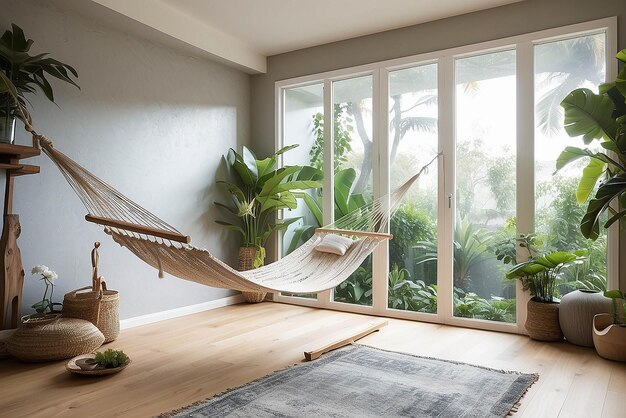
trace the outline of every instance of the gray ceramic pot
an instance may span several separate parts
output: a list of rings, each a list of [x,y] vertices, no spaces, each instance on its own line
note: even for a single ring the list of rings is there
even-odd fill
[[[580,346],[593,347],[593,319],[596,314],[604,313],[608,313],[610,309],[610,299],[606,298],[600,292],[585,290],[576,290],[564,296],[561,300],[559,312],[559,322],[564,335],[567,341]]]

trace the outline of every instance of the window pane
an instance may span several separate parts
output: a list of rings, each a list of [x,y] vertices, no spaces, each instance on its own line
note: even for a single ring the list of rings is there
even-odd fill
[[[284,146],[297,144],[300,146],[283,154],[283,165],[313,165],[321,169],[322,161],[322,154],[317,153],[323,141],[323,83],[293,88],[284,90],[283,141]],[[298,199],[298,208],[285,213],[285,217],[289,218],[302,217],[302,219],[289,226],[282,239],[281,255],[289,254],[312,236],[315,228],[321,226],[322,221],[321,214],[315,206],[309,207],[303,199]],[[306,191],[318,204],[321,208],[321,198],[320,191]],[[286,296],[295,296],[316,299],[316,294],[299,295],[282,293]]]
[[[437,207],[438,173],[436,162],[420,178],[407,194],[391,220],[391,232],[394,238],[389,241],[389,257],[388,308],[433,313],[437,312]],[[392,190],[399,186],[433,158],[438,151],[437,63],[389,72],[389,126],[391,181]]]
[[[334,127],[333,131],[335,190],[342,193],[335,192],[335,201],[334,218],[338,219],[373,199],[372,175],[373,159],[372,114],[372,75],[333,82],[333,109]],[[370,255],[356,271],[345,281],[334,289],[334,301],[363,305],[372,305],[372,261]]]
[[[597,86],[605,81],[605,33],[536,45],[535,50],[535,112],[536,126],[535,133],[536,231],[541,242],[540,251],[570,251],[584,249],[589,250],[589,262],[563,269],[558,281],[558,292],[560,296],[578,288],[606,290],[606,251],[607,237],[605,228],[601,228],[601,236],[595,241],[585,239],[580,231],[580,222],[586,210],[586,204],[578,205],[575,194],[582,169],[589,162],[583,159],[554,174],[557,157],[566,146],[584,147],[582,139],[569,137],[563,127],[563,112],[559,102],[573,89],[583,87],[597,91]]]
[[[505,322],[515,322],[515,282],[504,279],[508,266],[497,260],[496,251],[515,249],[514,242],[516,230],[516,102],[515,51],[504,51],[455,60],[456,92],[456,207],[453,254],[454,306],[454,316]]]

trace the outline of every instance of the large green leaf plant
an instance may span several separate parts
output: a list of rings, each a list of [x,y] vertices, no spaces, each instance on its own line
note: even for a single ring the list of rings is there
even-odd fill
[[[254,266],[259,267],[264,264],[265,254],[264,245],[274,232],[284,230],[292,223],[301,218],[294,218],[282,221],[277,219],[278,211],[297,209],[297,196],[303,191],[321,187],[323,175],[321,171],[309,166],[285,166],[277,169],[278,156],[298,146],[294,145],[282,148],[269,157],[259,160],[251,150],[244,146],[241,155],[231,148],[225,158],[231,173],[231,181],[221,180],[216,183],[228,191],[230,198],[227,203],[215,202],[215,205],[224,210],[230,217],[231,221],[218,220],[215,222],[241,234],[243,247],[256,247],[257,251]]]
[[[532,257],[527,261],[516,265],[507,273],[506,279],[520,279],[524,290],[529,290],[531,294],[537,302],[548,303],[556,302],[557,282],[563,269],[576,263],[583,264],[586,258],[587,250],[579,250],[571,252],[561,251],[553,252],[536,257]]]
[[[11,30],[6,30],[0,39],[0,114],[15,116],[26,123],[30,117],[26,109],[27,100],[24,94],[29,93],[35,94],[39,88],[50,101],[54,103],[54,93],[47,76],[53,77],[79,88],[71,76],[78,77],[77,71],[72,67],[50,57],[48,53],[30,55],[29,52],[34,42],[32,39],[27,39],[23,31],[19,26],[12,24]]]
[[[594,240],[599,237],[602,217],[608,210],[609,216],[603,227],[607,228],[615,222],[626,216],[626,146],[626,68],[622,68],[615,81],[599,85],[599,95],[586,88],[580,88],[573,91],[561,102],[565,115],[565,130],[572,137],[582,136],[585,148],[567,146],[558,158],[556,167],[557,171],[569,164],[582,158],[588,158],[589,162],[583,170],[576,194],[579,203],[584,204],[598,186],[594,197],[589,200],[586,212],[581,221],[581,232],[586,237]],[[616,57],[621,63],[626,63],[626,50],[621,50]],[[602,149],[598,151],[592,147],[598,143]],[[621,205],[613,207],[614,202]]]

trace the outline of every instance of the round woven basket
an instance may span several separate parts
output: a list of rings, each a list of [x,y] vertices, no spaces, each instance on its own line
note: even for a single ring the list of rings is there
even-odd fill
[[[249,270],[254,268],[254,262],[256,255],[256,247],[240,247],[239,251],[238,266],[238,271],[244,271]],[[258,303],[263,302],[267,294],[268,293],[252,292],[242,292],[244,300],[248,303]]]
[[[119,294],[117,291],[107,290],[105,281],[101,281],[102,290],[98,291],[92,290],[92,287],[86,287],[69,292],[64,296],[63,309],[63,316],[70,318],[74,318],[86,320],[95,325],[102,333],[105,337],[105,343],[113,341],[118,337],[120,332],[119,313]]]
[[[104,341],[104,337],[97,327],[88,321],[70,318],[64,318],[57,316],[45,320],[31,321],[25,317],[20,326],[6,342],[7,351],[15,357],[23,361],[32,362],[50,361],[64,359],[91,352],[100,347]]]
[[[527,305],[527,318],[525,326],[531,339],[542,341],[559,341],[563,340],[563,334],[559,322],[559,303],[543,303],[530,299]]]

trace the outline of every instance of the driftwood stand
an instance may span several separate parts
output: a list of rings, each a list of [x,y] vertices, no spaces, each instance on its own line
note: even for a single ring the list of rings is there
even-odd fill
[[[0,169],[6,170],[6,180],[4,201],[3,228],[0,240],[0,329],[16,328],[18,323],[19,310],[21,302],[24,274],[20,250],[17,244],[17,240],[21,232],[21,228],[18,215],[13,213],[13,200],[14,180],[17,176],[40,173],[38,166],[20,164],[20,159],[37,156],[41,153],[38,148],[8,144],[0,144]]]

